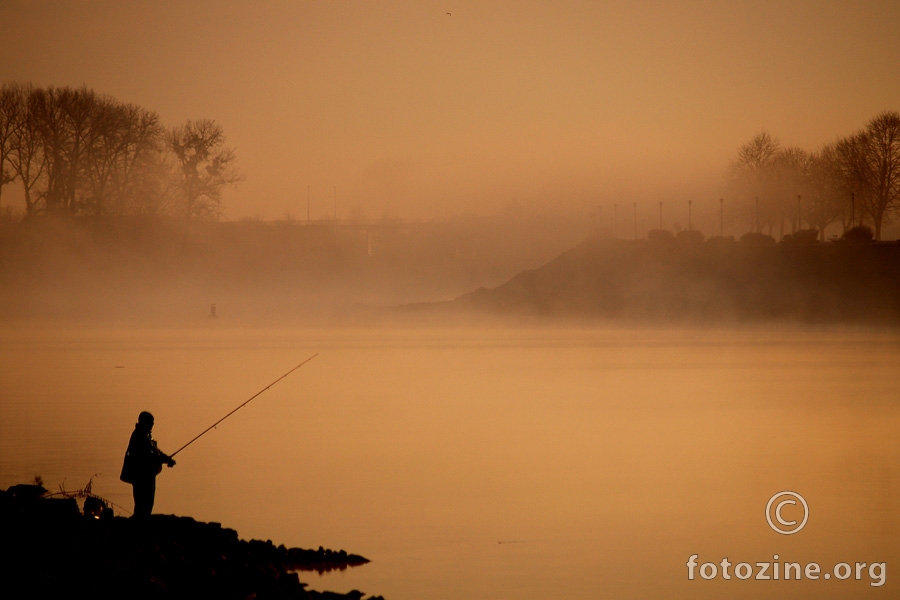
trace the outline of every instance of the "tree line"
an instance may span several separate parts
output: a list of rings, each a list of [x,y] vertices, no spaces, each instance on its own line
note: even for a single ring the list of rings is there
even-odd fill
[[[36,87],[29,83],[5,83],[0,88],[0,201],[5,186],[18,185],[24,197],[26,216],[61,214],[76,216],[174,215],[188,219],[218,219],[221,215],[221,196],[224,188],[238,183],[242,178],[237,168],[234,149],[227,147],[223,128],[211,120],[189,120],[180,125],[165,128],[155,112],[99,94],[85,87]]]
[[[824,240],[824,231],[827,226],[840,222],[845,231],[861,226],[872,225],[875,239],[881,239],[882,227],[900,211],[900,112],[886,111],[871,119],[865,127],[812,153],[795,146],[782,146],[778,140],[763,131],[741,147],[729,168],[728,194],[732,197],[740,218],[749,224],[754,232],[772,235],[776,226],[784,233],[786,223],[794,231],[806,228],[818,230],[820,239]]]

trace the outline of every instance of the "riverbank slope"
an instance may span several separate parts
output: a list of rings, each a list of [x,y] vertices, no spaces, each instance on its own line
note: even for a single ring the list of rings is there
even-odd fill
[[[555,258],[539,269],[523,271],[495,289],[480,288],[443,306],[493,314],[585,318],[628,319],[652,321],[668,320],[709,323],[733,320],[746,322],[785,321],[816,323],[900,324],[900,243],[754,243],[717,240],[702,242],[673,240],[658,242],[592,238]]]

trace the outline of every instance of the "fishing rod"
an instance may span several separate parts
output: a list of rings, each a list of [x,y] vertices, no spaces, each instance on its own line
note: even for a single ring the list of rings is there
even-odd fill
[[[280,381],[316,357],[318,353],[311,356],[287,372],[228,413],[169,456],[173,457],[204,435],[230,416],[246,405]]]

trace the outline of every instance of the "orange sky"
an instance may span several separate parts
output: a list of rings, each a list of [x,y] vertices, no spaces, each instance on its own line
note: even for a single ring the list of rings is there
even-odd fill
[[[695,209],[718,207],[724,169],[740,145],[764,128],[784,142],[811,150],[859,128],[880,111],[900,109],[900,3],[893,1],[656,2],[432,0],[401,1],[353,0],[215,1],[207,0],[0,0],[0,81],[31,81],[37,85],[83,85],[156,111],[170,126],[189,118],[213,118],[223,126],[247,180],[227,196],[226,217],[305,218],[308,185],[313,219],[332,215],[335,190],[339,218],[358,206],[366,217],[440,217],[464,213],[493,214],[517,205],[529,211],[556,207],[585,212],[617,202],[651,208],[658,201],[695,200]]]

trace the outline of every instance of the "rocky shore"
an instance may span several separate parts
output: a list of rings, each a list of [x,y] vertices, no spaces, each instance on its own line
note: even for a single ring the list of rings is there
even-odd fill
[[[360,556],[326,549],[308,550],[274,545],[271,541],[241,540],[236,532],[217,523],[204,523],[185,516],[155,515],[142,521],[114,516],[97,497],[87,497],[83,511],[75,498],[48,498],[40,486],[19,485],[0,492],[0,555],[5,557],[0,563],[0,576],[5,590],[19,590],[20,597],[177,599],[184,598],[311,600],[362,599],[364,594],[357,591],[342,594],[310,590],[300,581],[296,571],[328,571],[361,565],[370,561]]]

